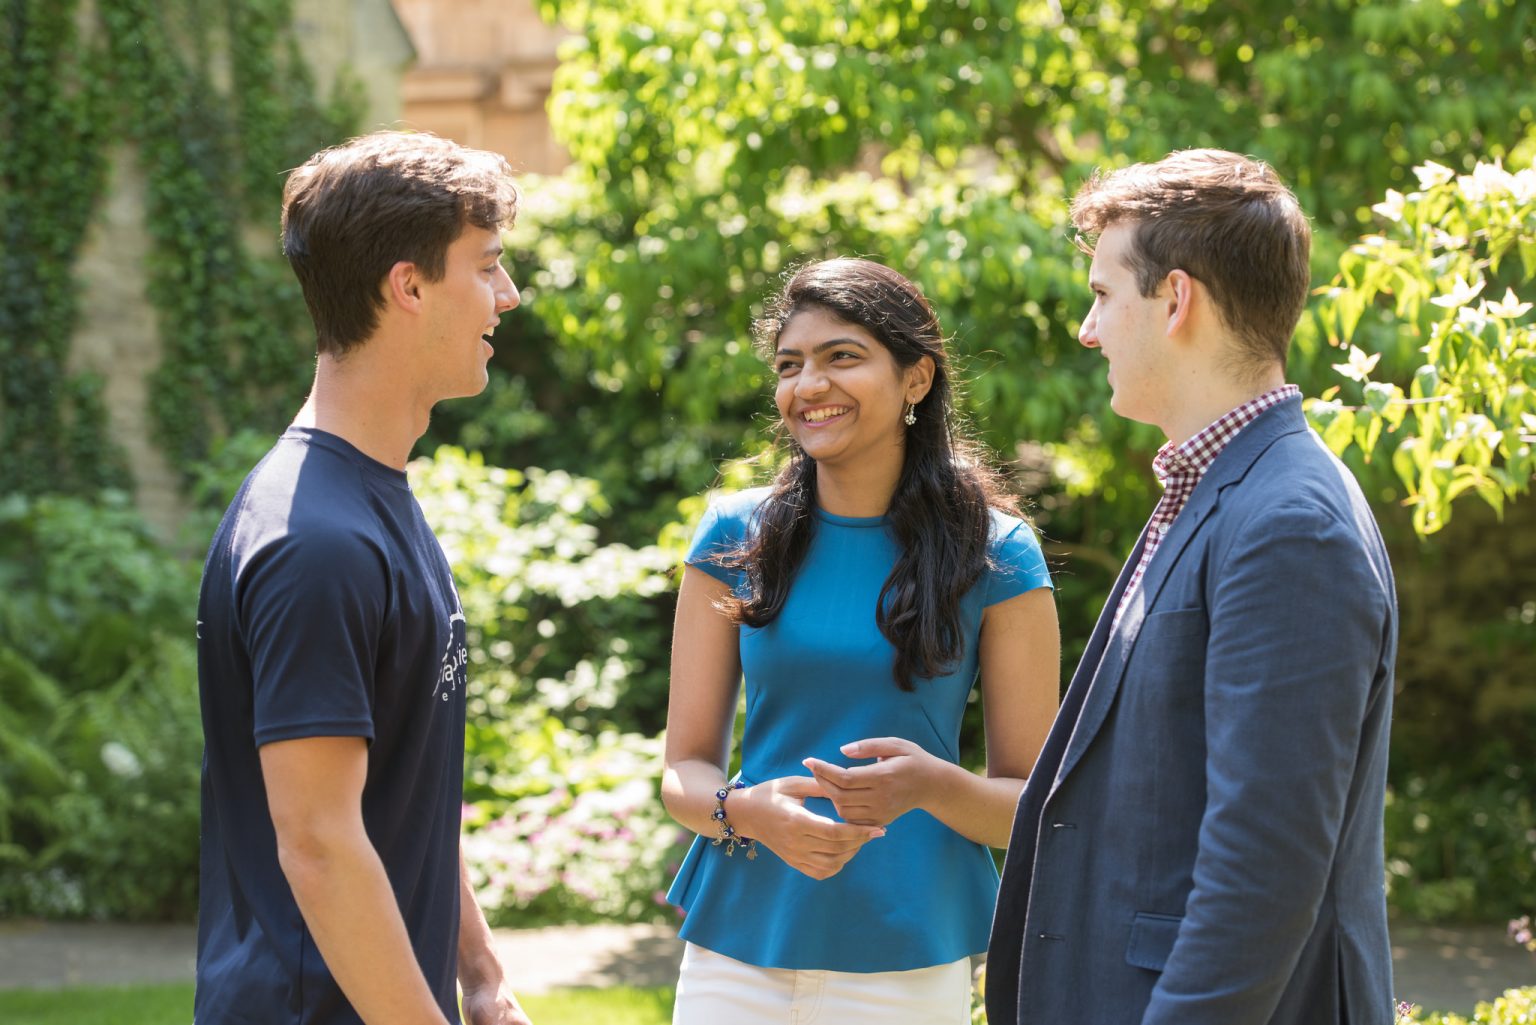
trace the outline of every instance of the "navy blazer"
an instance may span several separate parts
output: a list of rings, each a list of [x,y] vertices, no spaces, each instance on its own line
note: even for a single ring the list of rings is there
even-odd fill
[[[1309,428],[1296,399],[1261,413],[1217,457],[1173,524],[1112,631],[1113,614],[1146,539],[1143,533],[1102,613],[1017,809],[990,940],[986,996],[991,1025],[1173,1025],[1390,1025],[1394,1017],[1384,886],[1384,795],[1397,628],[1394,582],[1377,526],[1355,480]]]

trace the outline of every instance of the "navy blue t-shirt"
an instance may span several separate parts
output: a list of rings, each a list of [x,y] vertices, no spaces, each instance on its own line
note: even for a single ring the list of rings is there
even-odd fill
[[[360,1022],[319,955],[279,864],[257,749],[266,743],[306,737],[359,736],[369,740],[367,775],[362,799],[364,823],[391,881],[415,954],[447,1020],[458,1022],[455,985],[466,672],[465,625],[449,566],[401,471],[379,463],[336,436],[309,428],[290,428],[247,478],[214,535],[204,570],[198,613],[198,663],[205,745],[202,779],[201,877],[195,1018],[199,1024],[330,1025]]]

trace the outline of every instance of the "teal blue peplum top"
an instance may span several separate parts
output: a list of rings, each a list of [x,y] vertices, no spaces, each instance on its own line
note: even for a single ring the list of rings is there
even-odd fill
[[[844,757],[839,746],[855,740],[886,736],[902,737],[955,764],[962,716],[978,673],[978,644],[983,608],[1052,583],[1032,527],[1017,518],[993,511],[992,567],[962,601],[964,655],[950,675],[917,681],[916,692],[901,691],[893,679],[894,648],[876,626],[877,599],[899,553],[883,517],[842,518],[818,510],[813,539],[779,617],[762,629],[741,628],[739,645],[747,698],[740,778],[750,784],[784,776],[806,776],[801,760],[810,755],[838,765],[869,764]],[[680,935],[703,948],[761,967],[868,972],[907,970],[948,963],[986,949],[998,878],[991,852],[916,809],[888,825],[887,835],[868,842],[838,874],[821,882],[799,873],[761,844],[753,861],[696,837],[667,897],[687,913]],[[766,489],[727,495],[709,507],[686,561],[739,590],[744,574],[712,563],[711,556],[734,548],[746,537]],[[838,818],[830,800],[812,797],[806,807],[820,815]]]

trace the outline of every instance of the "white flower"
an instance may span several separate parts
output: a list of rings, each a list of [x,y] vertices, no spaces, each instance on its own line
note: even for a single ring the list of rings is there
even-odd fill
[[[1486,312],[1496,317],[1513,320],[1522,316],[1532,308],[1533,303],[1521,302],[1511,289],[1507,287],[1504,299],[1497,301],[1485,301]]]
[[[1373,211],[1390,220],[1396,222],[1401,220],[1405,202],[1405,198],[1403,194],[1388,188],[1385,200],[1372,206]]]
[[[1526,168],[1512,175],[1510,183],[1512,194],[1517,203],[1523,204],[1536,198],[1536,168]]]
[[[139,759],[128,747],[116,741],[109,741],[103,745],[100,754],[103,764],[115,775],[126,778],[137,778],[142,772],[142,767]]]
[[[1479,295],[1487,282],[1480,280],[1474,285],[1469,285],[1463,277],[1458,274],[1455,279],[1454,285],[1451,291],[1443,295],[1432,298],[1431,303],[1448,309],[1467,305],[1471,300]]]
[[[1364,381],[1368,379],[1371,372],[1380,359],[1381,353],[1367,354],[1357,347],[1352,345],[1349,350],[1348,362],[1332,364],[1333,369],[1342,375],[1356,381]]]
[[[1450,168],[1431,161],[1426,161],[1423,165],[1415,166],[1413,170],[1418,179],[1420,188],[1427,190],[1450,181],[1455,177],[1455,172]]]
[[[1489,196],[1513,191],[1514,183],[1513,177],[1503,169],[1500,163],[1496,161],[1492,163],[1478,163],[1472,174],[1458,177],[1458,189],[1469,202],[1481,202]]]

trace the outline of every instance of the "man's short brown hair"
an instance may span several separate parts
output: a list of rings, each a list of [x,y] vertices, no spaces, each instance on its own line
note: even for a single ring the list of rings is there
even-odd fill
[[[1276,361],[1284,367],[1291,336],[1304,308],[1309,287],[1311,228],[1295,197],[1268,165],[1232,152],[1206,149],[1176,152],[1155,163],[1134,165],[1108,173],[1096,172],[1074,197],[1070,212],[1074,226],[1092,239],[1117,222],[1134,222],[1128,261],[1143,296],[1152,297],[1170,272],[1180,268],[1207,287],[1224,325],[1238,337],[1242,350],[1234,355],[1234,371],[1254,374]]]
[[[290,174],[283,191],[282,247],[298,279],[317,332],[317,351],[340,356],[372,335],[385,302],[380,285],[392,267],[401,260],[415,264],[429,281],[441,280],[446,268],[446,251],[468,225],[490,230],[509,227],[516,217],[518,197],[509,165],[500,155],[466,147],[429,134],[382,130],[321,151]]]

